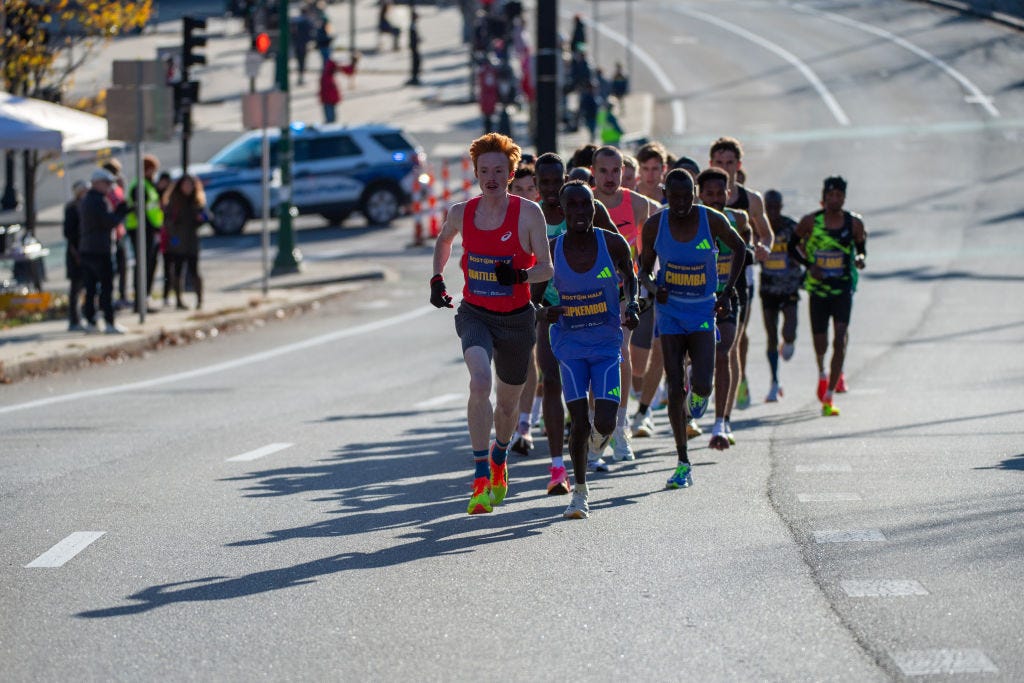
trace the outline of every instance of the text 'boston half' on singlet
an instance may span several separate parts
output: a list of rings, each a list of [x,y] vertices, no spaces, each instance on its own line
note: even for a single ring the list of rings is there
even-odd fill
[[[708,223],[707,208],[699,205],[693,207],[700,213],[696,237],[686,242],[678,241],[672,236],[668,218],[668,211],[662,211],[654,247],[660,263],[656,284],[668,290],[668,301],[664,304],[657,304],[658,313],[678,318],[689,317],[697,306],[705,314],[712,312],[715,305],[715,293],[718,287],[717,259],[718,249]]]
[[[463,297],[465,302],[496,312],[510,312],[524,307],[530,302],[530,288],[528,284],[501,285],[496,281],[495,266],[501,262],[507,263],[516,269],[527,269],[536,264],[536,257],[522,248],[518,229],[521,204],[519,196],[511,195],[503,223],[495,230],[482,230],[476,227],[474,219],[481,197],[475,197],[466,203],[463,220],[463,254],[461,264],[465,279]]]

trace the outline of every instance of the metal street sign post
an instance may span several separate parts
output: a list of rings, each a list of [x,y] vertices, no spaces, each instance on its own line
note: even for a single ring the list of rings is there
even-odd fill
[[[269,289],[270,264],[269,259],[270,170],[270,148],[268,134],[268,128],[287,125],[286,103],[285,94],[278,90],[273,90],[243,95],[243,126],[248,129],[262,129],[261,170],[262,180],[261,184],[262,194],[262,294],[267,297]]]

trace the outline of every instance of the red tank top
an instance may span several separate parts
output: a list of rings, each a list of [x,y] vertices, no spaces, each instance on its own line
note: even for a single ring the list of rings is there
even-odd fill
[[[609,213],[620,234],[625,238],[631,249],[631,253],[635,257],[640,250],[640,226],[635,225],[635,218],[633,210],[630,190],[622,187],[622,198],[619,204],[613,208],[608,208]]]
[[[510,263],[515,269],[527,269],[536,264],[536,257],[522,248],[519,236],[520,197],[511,194],[504,220],[496,230],[482,230],[476,227],[474,219],[481,197],[475,197],[467,202],[464,210],[462,235],[463,253],[461,264],[466,283],[463,292],[463,301],[496,312],[509,312],[526,306],[530,300],[530,284],[501,285],[496,281],[495,266],[498,262]]]

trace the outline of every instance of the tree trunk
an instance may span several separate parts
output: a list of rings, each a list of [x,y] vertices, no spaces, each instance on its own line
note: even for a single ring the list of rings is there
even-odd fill
[[[35,200],[36,180],[36,171],[38,164],[38,152],[34,150],[24,150],[23,162],[24,201],[25,217],[25,236],[35,236],[36,218],[36,204]]]

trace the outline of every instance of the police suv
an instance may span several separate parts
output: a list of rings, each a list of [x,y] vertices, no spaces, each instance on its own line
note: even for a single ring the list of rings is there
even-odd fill
[[[387,225],[405,210],[410,203],[414,178],[423,171],[426,161],[422,148],[397,127],[375,124],[348,127],[338,124],[309,126],[293,122],[291,129],[293,155],[291,204],[302,214],[320,214],[333,224],[341,223],[357,209],[371,225]],[[262,157],[262,131],[256,130],[244,134],[212,156],[206,164],[191,164],[190,171],[202,180],[215,233],[225,235],[242,233],[247,221],[262,215],[261,161]],[[269,130],[271,181],[270,195],[271,215],[276,213],[281,194],[278,148],[279,129]]]

